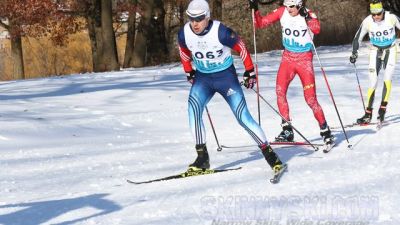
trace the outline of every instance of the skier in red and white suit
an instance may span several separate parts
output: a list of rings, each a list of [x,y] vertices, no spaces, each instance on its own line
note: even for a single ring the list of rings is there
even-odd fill
[[[276,87],[277,101],[280,114],[288,121],[290,121],[289,108],[286,95],[288,87],[291,82],[297,73],[301,81],[304,93],[304,97],[307,103],[312,110],[315,118],[317,120],[321,130],[320,133],[326,143],[333,143],[333,137],[330,130],[321,107],[317,100],[316,91],[315,78],[312,61],[313,57],[312,48],[313,46],[312,39],[314,35],[320,33],[320,24],[315,14],[304,6],[302,0],[284,0],[283,6],[264,16],[261,16],[258,7],[257,0],[249,0],[250,8],[254,9],[255,15],[255,24],[256,28],[264,28],[280,20],[282,31],[282,41],[284,48],[282,59],[278,72],[276,82]],[[277,141],[293,141],[294,135],[292,127],[284,121],[282,122],[283,131],[276,137]]]

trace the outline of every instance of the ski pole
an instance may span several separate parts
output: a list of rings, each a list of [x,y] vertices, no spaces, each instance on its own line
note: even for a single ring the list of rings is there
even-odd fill
[[[318,152],[319,148],[313,144],[298,130],[292,125],[290,121],[286,120],[273,106],[260,94],[256,92],[258,91],[255,91],[257,90],[251,89],[258,94],[258,95],[274,112],[280,116],[282,120],[283,120],[290,125],[293,129],[294,130],[311,146],[313,147],[316,152],[317,150]]]
[[[252,9],[252,14],[253,32],[253,38],[254,48],[255,64],[256,82],[257,93],[259,93],[259,76],[258,69],[257,54],[256,39],[256,35],[255,18],[255,11],[256,10]],[[261,126],[261,122],[260,107],[260,97],[261,96],[257,95],[258,114],[258,121],[260,126]]]
[[[308,28],[308,32],[310,36],[312,45],[316,56],[319,63],[320,68],[324,77],[325,82],[327,86],[329,93],[338,117],[348,145],[349,146],[347,146],[350,150],[352,146],[350,143],[342,121],[336,104],[327,78],[326,74],[324,70],[321,62],[317,51],[314,43],[309,29]]]
[[[354,62],[353,66],[354,64],[355,73],[357,80],[359,90],[361,99],[362,101],[363,107],[363,111],[366,109],[365,106],[364,100],[360,84],[358,75],[357,68]]]
[[[222,151],[222,149],[219,143],[216,133],[211,117],[207,106],[205,108],[207,113],[210,124],[215,138],[217,145],[218,146],[217,151]]]

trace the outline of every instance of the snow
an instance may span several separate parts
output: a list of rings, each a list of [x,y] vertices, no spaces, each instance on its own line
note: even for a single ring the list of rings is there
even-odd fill
[[[0,83],[0,224],[10,225],[65,224],[135,225],[150,224],[164,225],[175,224],[322,224],[399,224],[400,187],[399,152],[400,143],[396,139],[399,132],[399,68],[393,76],[393,88],[387,114],[388,125],[377,132],[373,126],[345,129],[353,149],[349,151],[347,140],[339,128],[335,133],[338,145],[329,153],[315,152],[308,146],[285,147],[277,145],[274,149],[290,167],[279,184],[270,184],[271,171],[257,147],[247,147],[219,152],[206,115],[204,119],[207,128],[208,147],[213,168],[231,168],[241,166],[241,170],[178,180],[139,185],[127,184],[126,179],[142,181],[180,173],[196,158],[194,143],[188,127],[187,98],[190,87],[179,64],[174,64],[115,72],[77,75]],[[364,114],[353,66],[348,60],[351,50],[349,45],[341,46],[321,47],[317,49],[335,99],[343,124],[350,124]],[[249,136],[237,123],[228,106],[220,96],[216,95],[208,105],[220,144],[235,146],[254,144]],[[287,92],[294,126],[313,142],[321,142],[318,125],[304,100],[299,79],[295,78]],[[280,50],[258,54],[261,94],[276,108],[275,81],[280,59]],[[330,126],[340,126],[339,120],[317,61],[314,56],[318,97]],[[265,104],[261,102],[261,123],[270,141],[280,132],[280,118]],[[368,50],[364,44],[360,51],[357,67],[364,97],[368,86]],[[254,91],[245,90],[247,102],[253,116],[257,119],[257,100]],[[382,71],[374,105],[378,108],[382,91]],[[244,70],[239,58],[234,61],[240,73]],[[300,135],[295,135],[296,139],[301,141]]]

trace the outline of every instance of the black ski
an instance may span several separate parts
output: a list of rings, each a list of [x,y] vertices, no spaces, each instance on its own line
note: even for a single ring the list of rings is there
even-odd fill
[[[133,181],[128,179],[126,180],[128,183],[135,184],[143,184],[169,180],[185,178],[195,176],[205,175],[209,174],[213,174],[217,173],[230,171],[237,170],[241,169],[243,167],[235,167],[237,168],[223,169],[212,169],[194,170],[188,169],[188,171],[178,174],[161,178],[145,181]]]
[[[276,173],[275,172],[273,176],[270,180],[270,182],[274,184],[279,183],[280,179],[285,172],[286,172],[288,167],[287,164],[283,164],[281,170]]]

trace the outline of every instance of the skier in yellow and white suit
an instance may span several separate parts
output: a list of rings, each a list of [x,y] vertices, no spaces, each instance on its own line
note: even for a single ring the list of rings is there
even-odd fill
[[[395,28],[400,29],[400,25],[399,18],[395,15],[383,9],[382,1],[376,0],[370,4],[370,10],[371,14],[364,19],[354,38],[352,48],[353,46],[352,54],[350,57],[350,62],[355,63],[358,56],[358,50],[361,42],[365,35],[368,33],[371,45],[370,49],[369,68],[369,78],[370,82],[367,97],[367,106],[365,110],[365,115],[357,120],[357,124],[369,124],[371,121],[375,92],[378,82],[378,75],[381,68],[385,69],[383,80],[384,80],[384,84],[381,103],[378,112],[378,121],[383,122],[391,90],[391,83],[392,75],[394,71],[397,57],[396,33]]]

